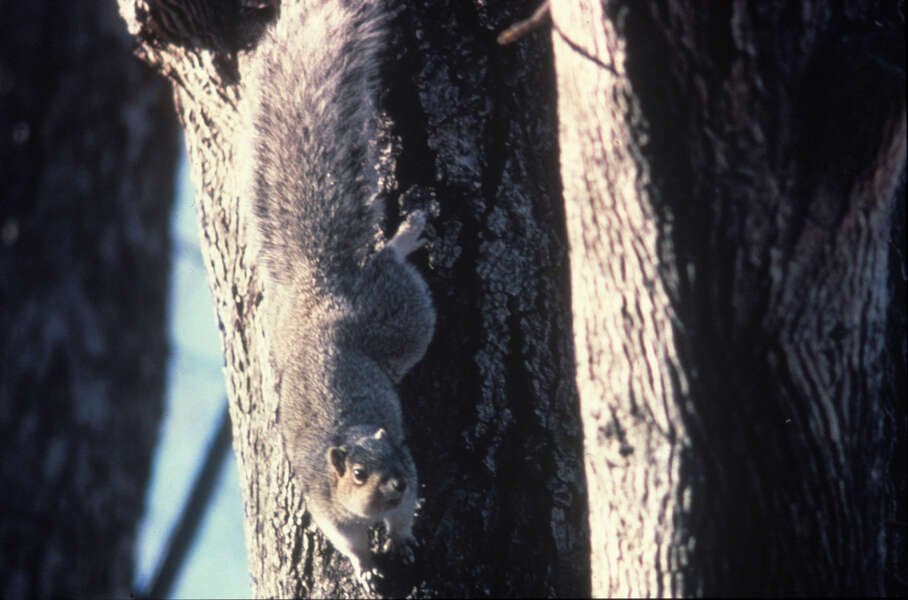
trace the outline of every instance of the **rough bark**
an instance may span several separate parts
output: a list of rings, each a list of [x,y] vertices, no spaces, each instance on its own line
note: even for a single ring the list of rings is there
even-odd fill
[[[388,591],[443,596],[583,595],[588,593],[587,522],[577,402],[573,380],[566,254],[555,153],[554,84],[547,36],[535,35],[511,49],[496,46],[495,34],[521,15],[512,8],[477,3],[424,1],[395,4],[382,105],[392,124],[383,141],[391,150],[384,169],[391,230],[411,193],[435,199],[427,252],[416,259],[431,288],[439,317],[435,337],[424,360],[404,380],[401,392],[409,440],[426,500],[414,530],[422,545],[412,570],[389,564]],[[245,250],[243,224],[237,222],[237,197],[231,180],[238,101],[258,33],[279,12],[269,3],[245,3],[234,13],[220,3],[120,0],[120,8],[146,59],[173,81],[178,113],[185,128],[192,172],[197,185],[203,247],[223,342],[235,448],[238,457],[253,588],[257,596],[355,596],[362,593],[350,579],[350,565],[326,543],[306,515],[277,432],[278,406],[261,391],[261,363],[266,352],[257,346],[255,308],[262,295]]]
[[[169,274],[169,218],[178,145],[176,123],[164,81],[133,57],[128,36],[112,2],[33,3],[5,2],[0,9],[0,274],[0,554],[0,596],[5,598],[126,597],[132,588],[137,527],[162,410],[167,345],[165,313]]]
[[[887,312],[887,357],[886,382],[887,399],[892,419],[892,461],[889,466],[889,499],[886,541],[887,545],[885,583],[886,593],[894,597],[900,597],[908,594],[908,578],[904,577],[908,569],[908,492],[908,479],[904,476],[908,469],[908,389],[906,382],[908,359],[908,262],[908,237],[906,233],[906,172],[903,171],[896,193],[895,208],[893,212],[889,262],[889,304]]]
[[[727,2],[705,11],[698,1],[556,2],[553,7],[562,171],[571,254],[574,327],[590,501],[593,595],[882,594],[887,550],[886,521],[892,514],[890,471],[893,401],[885,389],[888,245],[894,188],[905,163],[904,3]]]

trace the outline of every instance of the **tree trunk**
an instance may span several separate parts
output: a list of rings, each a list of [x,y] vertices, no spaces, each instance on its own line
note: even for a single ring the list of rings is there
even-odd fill
[[[571,251],[574,332],[589,492],[594,596],[882,594],[887,551],[886,521],[893,513],[890,472],[893,400],[884,386],[890,217],[896,183],[905,166],[904,3],[867,2],[838,7],[806,2],[719,3],[709,11],[692,1],[575,2],[554,0],[553,10],[562,174]],[[897,427],[904,436],[904,408]]]
[[[0,12],[0,187],[0,482],[0,596],[6,598],[127,597],[133,584],[137,523],[142,514],[151,458],[162,412],[166,357],[165,305],[169,286],[169,221],[178,144],[176,124],[163,82],[130,54],[130,42],[112,2],[45,3],[6,2]]]
[[[425,501],[414,530],[422,545],[413,569],[388,565],[388,592],[446,596],[584,595],[589,594],[586,498],[581,458],[581,432],[573,372],[565,236],[557,173],[554,80],[547,36],[538,33],[514,47],[497,47],[495,34],[523,14],[512,8],[477,3],[424,1],[393,4],[382,106],[393,124],[380,141],[392,150],[382,167],[389,203],[389,230],[412,193],[433,199],[436,215],[429,227],[427,252],[416,260],[430,286],[439,316],[434,339],[425,358],[404,380],[401,391],[406,427]],[[120,8],[148,61],[172,79],[178,112],[185,129],[193,176],[197,183],[203,247],[224,348],[235,448],[238,457],[253,588],[257,596],[360,596],[347,560],[330,548],[310,520],[290,473],[278,430],[279,408],[269,394],[262,395],[261,368],[266,349],[259,347],[255,309],[262,296],[246,249],[245,224],[237,221],[237,191],[231,178],[236,154],[237,106],[259,33],[278,12],[270,3],[244,3],[236,13],[222,3],[120,0]]]

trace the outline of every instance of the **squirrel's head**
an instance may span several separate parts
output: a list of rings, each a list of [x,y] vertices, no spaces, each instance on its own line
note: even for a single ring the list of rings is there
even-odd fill
[[[351,429],[347,437],[348,441],[339,446],[331,446],[326,453],[326,459],[334,478],[334,491],[336,500],[352,513],[363,518],[380,518],[384,513],[397,507],[403,498],[408,486],[412,483],[411,464],[406,450],[397,445],[385,429],[377,427],[360,426]]]

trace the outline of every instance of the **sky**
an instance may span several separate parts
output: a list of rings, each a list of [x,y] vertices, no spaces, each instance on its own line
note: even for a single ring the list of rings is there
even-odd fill
[[[226,400],[221,349],[211,297],[199,248],[199,232],[193,185],[189,178],[184,149],[177,177],[177,196],[172,218],[172,268],[168,323],[171,348],[164,416],[146,499],[146,513],[140,523],[138,541],[136,589],[145,590],[163,553],[167,539],[178,518],[206,449],[213,436]],[[231,450],[222,468],[213,498],[170,596],[174,598],[248,598],[252,596],[248,572],[242,517],[242,505],[235,457]]]

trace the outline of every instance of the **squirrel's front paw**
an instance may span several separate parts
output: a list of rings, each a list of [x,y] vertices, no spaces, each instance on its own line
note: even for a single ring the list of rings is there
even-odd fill
[[[381,572],[376,568],[371,568],[369,569],[365,569],[359,572],[357,578],[360,584],[368,594],[373,595],[377,594],[378,588],[378,582],[384,578]]]
[[[398,545],[397,552],[399,553],[404,564],[409,565],[413,564],[416,559],[415,552],[419,547],[418,541],[414,538],[409,538]]]
[[[389,538],[384,546],[383,551],[396,553],[400,556],[403,563],[409,565],[415,563],[415,552],[419,549],[420,544],[413,536],[402,539],[394,540]]]

